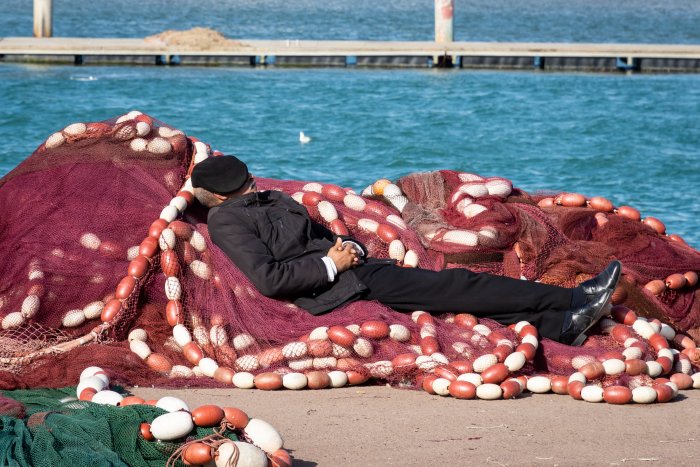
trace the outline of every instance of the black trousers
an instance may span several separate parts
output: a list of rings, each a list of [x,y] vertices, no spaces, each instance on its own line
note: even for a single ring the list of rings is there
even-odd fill
[[[398,311],[410,311],[421,310],[432,313],[453,312],[466,312],[481,318],[489,318],[506,325],[526,320],[537,328],[541,336],[556,340],[560,338],[565,311],[572,307],[573,289],[482,273],[475,273],[466,269],[451,269],[436,271],[413,268],[406,268],[384,263],[375,264],[369,263],[352,270],[369,289],[362,298],[368,300],[376,300]]]

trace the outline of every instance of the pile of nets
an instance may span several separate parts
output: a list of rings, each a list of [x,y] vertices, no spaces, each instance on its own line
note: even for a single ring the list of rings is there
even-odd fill
[[[325,388],[362,383],[370,379],[459,397],[510,398],[526,388],[537,393],[551,390],[590,400],[651,402],[667,400],[665,385],[674,392],[700,384],[694,373],[700,358],[693,338],[700,338],[700,297],[697,285],[700,253],[673,235],[667,235],[660,220],[642,216],[636,209],[573,193],[529,194],[504,179],[448,170],[407,175],[396,182],[380,179],[359,193],[332,184],[257,178],[259,188],[285,191],[306,207],[312,217],[338,234],[351,234],[367,245],[371,256],[395,258],[403,267],[471,269],[571,287],[593,276],[615,258],[623,262],[623,276],[614,296],[613,318],[603,320],[583,346],[574,348],[540,338],[528,322],[507,327],[469,315],[468,303],[459,314],[398,313],[376,302],[358,301],[317,317],[291,304],[262,296],[228,258],[209,241],[205,209],[194,201],[188,176],[196,162],[222,154],[195,138],[137,111],[108,121],[72,124],[50,136],[36,151],[0,181],[0,251],[4,252],[0,290],[0,389],[59,387],[74,384],[83,368],[94,365],[107,368],[113,380],[126,385],[148,384],[167,387],[208,386],[271,389]]]

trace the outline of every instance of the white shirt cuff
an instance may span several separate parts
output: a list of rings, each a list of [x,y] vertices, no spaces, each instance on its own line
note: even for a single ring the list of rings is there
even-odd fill
[[[333,282],[337,274],[337,270],[336,266],[334,262],[330,257],[326,256],[325,256],[321,258],[326,268],[328,280],[329,282]]]

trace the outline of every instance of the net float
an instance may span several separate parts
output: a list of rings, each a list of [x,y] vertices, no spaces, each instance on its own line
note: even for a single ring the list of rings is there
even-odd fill
[[[342,326],[331,326],[327,332],[327,336],[330,341],[341,346],[347,347],[352,345],[355,340],[355,335],[351,331],[346,328]]]
[[[386,243],[390,244],[397,240],[399,236],[398,233],[394,227],[387,224],[379,224],[376,232],[379,238]]]
[[[465,193],[473,198],[478,198],[488,196],[489,192],[485,184],[479,181],[473,181],[464,183],[457,188],[458,191]]]
[[[684,390],[691,389],[693,385],[693,380],[691,376],[687,374],[681,373],[676,373],[670,376],[670,380],[677,385],[679,390]]]
[[[654,333],[647,338],[651,347],[658,351],[665,348],[668,348],[669,346],[668,342],[665,337],[657,333]]]
[[[522,343],[516,347],[516,352],[522,352],[528,362],[533,360],[537,351],[536,347],[529,343]]]
[[[419,259],[416,253],[412,250],[408,250],[405,255],[404,258],[403,262],[404,266],[416,268],[418,266],[419,260]]]
[[[296,360],[292,360],[288,362],[289,368],[294,371],[299,371],[299,372],[308,370],[313,368],[313,358],[309,357],[310,358],[304,358]]]
[[[135,340],[139,340],[145,342],[147,341],[147,334],[145,330],[141,328],[135,328],[129,332],[127,340],[130,342],[130,341]]]
[[[634,324],[637,319],[637,315],[633,311],[626,307],[622,305],[616,305],[611,309],[611,314],[614,320],[625,325],[630,326]]]
[[[457,326],[469,329],[471,329],[478,324],[478,319],[474,316],[470,314],[466,313],[461,313],[454,316],[454,322]]]
[[[478,373],[482,373],[484,371],[488,368],[496,364],[497,364],[498,360],[496,356],[492,354],[485,354],[474,360],[473,365],[474,371]]]
[[[588,204],[592,209],[603,212],[613,212],[614,207],[611,201],[603,197],[594,197],[588,200]]]
[[[128,397],[124,397],[119,403],[119,406],[137,405],[144,404],[145,400],[144,399],[137,396],[126,396]]]
[[[650,377],[655,378],[662,374],[663,370],[663,368],[659,362],[655,361],[646,361],[645,364],[646,368],[646,372]]]
[[[508,380],[503,382],[500,385],[502,391],[502,395],[503,399],[511,399],[516,397],[521,394],[523,389],[521,385],[517,380],[513,379]]]
[[[332,201],[338,202],[342,202],[346,194],[345,190],[339,186],[330,184],[322,185],[321,194],[327,198]]]
[[[304,342],[291,342],[282,347],[281,353],[284,357],[290,359],[299,358],[307,355],[308,349],[308,345]]]
[[[303,193],[301,198],[302,202],[305,206],[318,206],[321,201],[323,200],[323,196],[316,192],[311,191]]]
[[[371,342],[364,338],[360,337],[361,338],[357,338],[353,346],[353,349],[358,356],[365,358],[369,358],[373,354],[374,350]]]
[[[657,396],[657,392],[651,387],[647,386],[642,386],[632,389],[632,400],[637,403],[642,404],[647,404],[652,403],[656,400]]]
[[[540,208],[547,208],[551,207],[555,205],[553,197],[547,197],[542,199],[537,203]]]
[[[151,353],[146,360],[146,364],[155,371],[162,373],[167,373],[171,370],[172,364],[168,358],[161,354],[155,353]]]
[[[469,382],[476,387],[480,386],[483,382],[480,374],[476,373],[469,372],[467,373],[463,373],[458,376],[457,381],[465,381]]]
[[[672,274],[668,276],[665,280],[665,284],[669,289],[676,290],[681,288],[687,285],[687,281],[686,277],[682,274],[676,273],[677,274]]]
[[[191,416],[189,412],[179,411],[164,414],[157,417],[151,422],[150,431],[154,438],[163,441],[169,441],[182,438],[194,429],[194,424]]]
[[[688,271],[683,274],[684,278],[685,276],[686,282],[688,287],[695,287],[698,283],[698,274],[694,271]]]
[[[248,371],[248,372],[257,370],[260,366],[257,357],[252,355],[245,355],[238,358],[235,363],[237,369],[241,371]]]
[[[569,382],[567,376],[555,375],[551,377],[550,383],[552,392],[556,394],[564,395],[568,395],[568,391],[567,387]]]
[[[91,376],[86,376],[80,380],[76,390],[76,395],[80,395],[84,389],[88,388],[92,388],[97,392],[101,391],[107,387],[103,379],[93,375]]]
[[[140,424],[140,433],[143,438],[149,441],[151,441],[155,440],[155,439],[150,430],[150,424],[145,422]]]
[[[372,194],[375,196],[383,196],[385,187],[392,184],[390,180],[386,179],[379,179],[372,184],[371,187]]]
[[[674,392],[672,388],[665,384],[652,385],[652,387],[656,393],[656,402],[662,403],[667,402],[671,400],[675,397]]]
[[[189,408],[186,402],[176,397],[170,396],[164,396],[157,401],[155,406],[164,410],[168,412],[174,412],[182,410],[189,412]]]
[[[273,347],[265,350],[259,354],[258,359],[261,367],[266,368],[276,365],[284,361],[286,359],[282,353],[281,348],[277,347]]]
[[[143,240],[139,246],[138,254],[143,256],[147,258],[153,257],[158,248],[158,240],[152,237],[148,237]]]
[[[193,231],[189,242],[195,250],[201,253],[206,250],[206,242],[202,234],[197,231]]]
[[[661,235],[665,234],[666,228],[664,224],[659,219],[649,216],[642,221],[646,225],[650,227],[654,230]]]
[[[472,247],[478,245],[478,236],[475,232],[468,230],[449,230],[443,236],[441,241],[451,243]]]
[[[159,238],[159,246],[161,250],[165,251],[174,248],[176,243],[176,237],[174,232],[169,228],[167,227],[163,229]]]
[[[170,326],[173,327],[180,324],[180,325],[184,323],[184,314],[182,305],[179,300],[169,300],[166,306],[165,312],[167,321]]]
[[[435,368],[434,373],[438,377],[446,379],[450,381],[455,381],[459,375],[459,371],[450,365],[442,365],[444,366],[439,366]]]
[[[214,455],[214,462],[216,467],[226,467],[232,465],[237,465],[249,467],[268,467],[268,459],[263,451],[255,446],[249,443],[237,441],[226,441],[218,447]]]
[[[363,336],[375,339],[381,339],[389,335],[389,326],[385,322],[376,320],[371,320],[363,323],[360,327],[360,332]]]
[[[476,395],[479,399],[488,400],[494,400],[502,398],[503,391],[499,385],[495,384],[483,384],[476,387]]]
[[[693,339],[688,336],[681,334],[676,334],[673,338],[673,342],[677,344],[679,346],[685,349],[686,348],[695,348],[696,346],[695,341],[694,343]]]
[[[477,203],[472,203],[461,207],[460,211],[466,218],[471,219],[488,210],[485,206]]]
[[[81,392],[78,397],[79,400],[84,401],[91,401],[94,396],[97,392],[95,389],[91,388],[86,388],[81,391]]]
[[[472,399],[476,396],[476,392],[477,388],[471,383],[467,381],[453,381],[449,386],[449,394],[458,399]]]
[[[462,182],[482,181],[485,179],[479,175],[471,173],[461,172],[457,174],[459,179]]]
[[[129,343],[131,351],[137,355],[144,361],[152,352],[149,346],[143,341],[138,340],[134,340]]]
[[[586,200],[584,196],[580,194],[576,193],[565,193],[557,197],[559,204],[568,207],[582,207],[586,205]]]
[[[511,194],[512,190],[512,186],[511,182],[505,179],[499,178],[493,178],[488,180],[485,184],[489,196],[496,196],[502,198],[507,198]]]
[[[180,301],[182,294],[182,287],[178,278],[176,277],[167,277],[164,286],[166,296],[168,300],[173,301]]]
[[[531,392],[536,393],[548,393],[551,389],[551,381],[549,377],[543,376],[534,376],[527,379],[526,388]]]
[[[367,203],[361,197],[354,194],[346,194],[343,200],[344,205],[350,209],[356,211],[363,211]]]
[[[133,139],[129,142],[129,146],[132,151],[137,152],[141,152],[146,150],[148,143],[146,139],[139,137]]]
[[[179,220],[175,220],[168,225],[168,228],[173,231],[177,238],[185,240],[189,240],[192,235],[192,229],[188,223]],[[187,202],[188,202],[186,198],[179,193],[175,198],[181,198]],[[187,195],[191,196],[188,192]]]
[[[632,326],[633,330],[644,339],[649,339],[655,332],[652,326],[646,321],[639,319],[637,319]]]
[[[525,354],[521,352],[513,352],[507,356],[503,362],[509,371],[514,372],[519,371],[525,364],[527,360]]]
[[[400,230],[404,230],[408,227],[407,226],[403,219],[400,217],[394,214],[390,214],[386,216],[386,222],[400,229]]]
[[[199,442],[195,442],[186,446],[182,453],[183,459],[187,465],[201,465],[206,464],[212,461],[212,448],[207,444]]]
[[[332,232],[337,235],[348,235],[349,233],[348,229],[343,221],[339,219],[334,220],[330,222],[330,227],[329,227]]]
[[[445,396],[450,395],[449,388],[451,384],[451,381],[444,378],[439,377],[434,379],[432,383],[432,387],[433,393],[441,396]]]
[[[280,374],[272,372],[267,372],[265,373],[261,373],[255,376],[254,380],[255,388],[263,390],[277,390],[283,387],[283,378]]]
[[[328,356],[326,357],[317,357],[313,358],[312,364],[313,368],[319,370],[323,369],[336,368],[337,363],[337,359],[334,357]]]
[[[302,187],[302,191],[307,192],[309,192],[322,193],[323,189],[323,185],[319,183],[315,182],[311,182],[306,184]]]
[[[106,302],[101,314],[101,321],[107,323],[112,321],[118,314],[121,310],[122,306],[121,300],[114,298]],[[4,326],[4,319],[3,321],[3,328]]]
[[[671,358],[663,356],[659,356],[658,358],[657,356],[656,362],[660,365],[661,365],[662,370],[662,374],[666,374],[668,373],[672,370],[673,366],[673,361],[671,356]]]
[[[328,372],[328,376],[330,380],[331,387],[336,388],[342,387],[348,384],[348,375],[343,371],[336,370]]]
[[[379,223],[371,219],[366,218],[362,218],[357,220],[357,226],[362,230],[366,232],[376,233],[379,227]]]
[[[607,217],[604,213],[600,212],[597,212],[594,217],[599,227],[602,227],[608,223],[609,221]]]
[[[53,149],[58,147],[63,144],[66,140],[64,135],[60,132],[56,132],[47,138],[44,144],[47,149]]]
[[[578,367],[578,371],[584,375],[588,381],[590,381],[598,379],[605,375],[605,367],[601,363],[597,361],[592,361],[594,362],[587,363],[579,368]]]
[[[95,234],[91,233],[84,233],[80,238],[80,242],[81,246],[90,250],[97,251],[101,244],[101,240]]]
[[[699,389],[700,387],[700,373],[694,373],[691,377],[693,381],[693,386],[691,386],[695,389]]]
[[[505,380],[509,375],[510,371],[506,365],[502,363],[496,363],[488,368],[481,372],[481,376],[484,383],[494,383],[498,384]]]
[[[177,276],[180,270],[180,266],[179,259],[176,252],[172,249],[163,249],[165,250],[161,253],[160,260],[161,269],[164,275],[168,277],[172,277]]]
[[[293,372],[282,376],[282,382],[284,387],[291,390],[299,390],[305,388],[307,385],[307,377],[303,373]]]
[[[162,137],[156,137],[149,141],[146,149],[150,152],[154,154],[162,155],[170,153],[172,149],[171,143],[166,139]],[[134,135],[136,134],[135,128],[133,131]],[[162,130],[164,127],[159,128]]]
[[[307,347],[309,355],[316,357],[327,357],[332,355],[332,345],[330,341],[325,339],[310,339],[307,343]]]
[[[329,387],[331,382],[327,372],[320,370],[314,370],[306,373],[307,381],[307,387],[310,389],[324,389]]]
[[[339,345],[333,342],[332,347],[332,353],[333,357],[340,358],[347,358],[352,356],[352,351],[350,347],[349,346],[347,347]]]
[[[672,234],[667,236],[667,238],[672,241],[680,244],[685,246],[689,246],[682,237],[676,234]]]
[[[652,294],[657,296],[661,294],[665,291],[666,287],[665,283],[663,281],[656,279],[658,280],[653,280],[648,283],[643,288],[648,291]]]
[[[129,275],[137,279],[142,278],[146,273],[150,265],[150,263],[147,257],[141,255],[137,255],[129,264],[127,271]]]
[[[608,359],[602,362],[603,368],[604,366],[604,371],[606,375],[617,375],[623,373],[626,369],[626,365],[624,361],[616,358],[611,358],[613,359]]]
[[[247,371],[239,371],[234,374],[232,378],[232,382],[235,387],[242,389],[251,389],[255,387],[254,378],[255,378],[253,374]]]

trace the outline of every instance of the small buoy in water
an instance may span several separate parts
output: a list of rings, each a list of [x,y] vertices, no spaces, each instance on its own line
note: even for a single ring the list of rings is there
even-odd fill
[[[303,131],[300,131],[299,134],[299,139],[300,143],[305,144],[310,142],[312,138],[306,135],[305,135]]]

